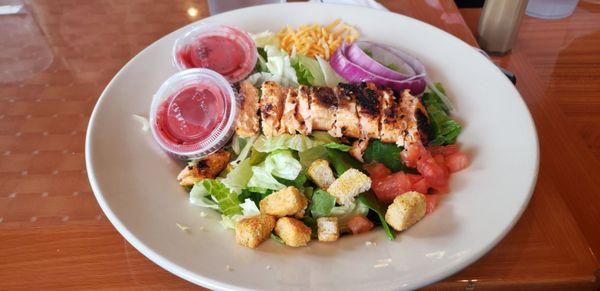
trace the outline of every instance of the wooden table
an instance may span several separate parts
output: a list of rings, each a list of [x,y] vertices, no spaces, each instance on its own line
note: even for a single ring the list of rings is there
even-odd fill
[[[103,215],[90,190],[84,164],[84,137],[89,116],[102,89],[119,69],[134,55],[160,37],[177,28],[206,16],[209,12],[204,1],[181,0],[177,1],[121,0],[92,1],[40,0],[27,2],[27,14],[0,16],[0,160],[0,290],[15,289],[185,288],[192,290],[195,286],[165,271],[145,258],[124,240]],[[600,251],[600,99],[600,5],[581,3],[572,17],[563,20],[545,21],[526,17],[513,52],[503,57],[493,58],[498,64],[515,72],[518,78],[518,87],[536,122],[541,146],[541,162],[538,183],[530,205],[517,225],[497,247],[469,268],[429,288],[473,289],[597,289],[600,278],[598,255]],[[393,11],[426,21],[457,36],[473,46],[476,40],[461,16],[461,11],[472,28],[476,26],[479,10],[473,9],[459,11],[452,1],[442,0],[381,1]]]

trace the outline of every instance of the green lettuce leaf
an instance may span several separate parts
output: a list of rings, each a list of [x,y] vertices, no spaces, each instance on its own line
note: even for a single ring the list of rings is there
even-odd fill
[[[331,212],[335,205],[335,201],[336,201],[335,197],[331,195],[324,190],[319,189],[312,194],[310,206],[310,211],[313,217],[317,218],[319,217],[330,216]]]
[[[210,179],[204,179],[202,183],[207,192],[216,200],[222,213],[227,216],[240,215],[242,214],[242,209],[236,193],[230,191],[221,181]]]
[[[219,205],[211,198],[210,194],[203,185],[202,180],[195,183],[190,192],[189,201],[193,204],[198,206],[203,207],[219,210]]]
[[[325,81],[325,85],[329,87],[334,87],[341,83],[346,81],[336,73],[331,66],[329,62],[325,60],[318,56],[316,58],[320,66]]]
[[[296,180],[302,169],[302,166],[299,161],[294,158],[291,151],[287,150],[280,150],[270,153],[262,163],[257,166],[252,166],[252,176],[247,184],[250,187],[262,189],[279,190],[284,188],[286,185],[274,178],[277,177],[288,180]]]
[[[423,94],[423,102],[426,108],[429,118],[429,122],[433,136],[428,145],[446,145],[455,143],[459,134],[461,133],[462,129],[461,125],[457,122],[449,117],[449,108],[443,101],[441,97],[432,90],[429,90]],[[438,83],[434,86],[444,95],[445,91],[441,85]]]
[[[372,192],[368,191],[359,195],[357,199],[358,203],[362,204],[370,209],[376,213],[385,232],[389,240],[394,240],[395,236],[394,232],[392,231],[390,227],[385,220],[385,214],[387,210],[386,206],[378,200]]]
[[[247,185],[254,190],[262,189],[266,192],[267,189],[274,190],[276,191],[285,188],[285,185],[279,182],[263,164],[252,167],[252,172],[253,174]]]
[[[292,58],[292,66],[296,71],[297,78],[299,84],[317,86],[325,86],[325,80],[318,61],[313,58],[308,57],[303,55],[297,55]]]
[[[260,213],[256,203],[253,200],[249,199],[245,199],[243,203],[240,204],[241,209],[242,207],[242,212],[244,217],[259,215]]]
[[[402,152],[403,148],[396,145],[392,143],[383,143],[379,140],[371,140],[368,146],[363,155],[363,159],[366,163],[370,163],[376,161],[384,164],[388,168],[394,172],[408,169],[403,163],[401,159],[400,153]]]
[[[325,146],[321,145],[320,146],[316,146],[314,147],[298,153],[300,163],[304,168],[308,168],[312,162],[313,162],[318,159],[327,159],[327,149]]]
[[[348,220],[355,216],[360,215],[365,216],[368,214],[369,208],[365,205],[361,203],[353,203],[348,205],[336,206],[331,209],[330,215],[338,218],[338,224],[341,231],[345,231],[349,230],[347,224]]]
[[[230,172],[226,176],[226,177],[220,181],[230,190],[238,194],[240,194],[244,188],[246,188],[249,181],[253,174],[252,169],[251,163],[250,159],[245,159]]]
[[[321,142],[313,140],[310,137],[298,134],[294,135],[286,134],[283,134],[269,138],[265,137],[264,135],[260,135],[254,143],[254,147],[257,151],[269,153],[277,150],[288,149],[299,151],[304,151],[318,145],[322,144]]]
[[[333,142],[323,145],[327,148],[339,150],[344,152],[348,152],[351,148],[351,146],[344,144],[337,143]]]
[[[358,161],[349,155],[348,153],[337,150],[336,149],[326,148],[328,160],[332,164],[335,171],[338,177],[342,175],[346,171],[351,168],[362,169],[362,164]]]

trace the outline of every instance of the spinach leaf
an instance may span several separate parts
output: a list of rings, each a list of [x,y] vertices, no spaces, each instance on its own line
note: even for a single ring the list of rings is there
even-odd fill
[[[327,148],[326,147],[328,159],[333,166],[339,178],[342,174],[346,171],[351,168],[362,169],[362,166],[360,162],[350,156],[348,153],[333,149]]]
[[[384,164],[386,167],[395,172],[400,171],[404,171],[408,169],[403,163],[401,159],[400,154],[402,152],[403,148],[396,145],[392,143],[383,143],[379,140],[371,140],[368,146],[363,155],[363,159],[366,163],[370,163],[376,161]]]
[[[270,238],[281,244],[284,244],[283,240],[280,237],[273,233],[271,233]]]
[[[435,92],[431,91],[427,91],[423,96],[423,102],[426,108],[429,118],[431,129],[433,136],[428,145],[446,145],[455,143],[458,136],[461,132],[462,128],[459,123],[449,117],[449,109]],[[445,92],[442,86],[438,83],[434,86],[443,93]]]
[[[333,207],[335,206],[335,197],[326,192],[325,190],[319,189],[313,193],[310,206],[310,211],[313,217],[317,217],[329,216]]]
[[[351,148],[351,146],[344,144],[332,142],[331,142],[324,145],[326,148],[335,149],[345,152],[348,152]]]
[[[359,195],[357,199],[358,202],[368,207],[368,208],[376,213],[387,236],[389,240],[394,240],[395,234],[385,220],[386,206],[378,200],[372,192],[368,191]]]

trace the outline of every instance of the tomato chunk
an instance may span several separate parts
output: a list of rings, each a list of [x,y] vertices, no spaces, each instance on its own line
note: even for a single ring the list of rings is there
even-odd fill
[[[374,162],[363,166],[368,173],[372,180],[379,180],[384,178],[388,176],[393,172],[389,169],[383,164],[378,162]]]
[[[448,170],[445,165],[438,163],[434,158],[420,159],[417,164],[417,170],[421,173],[424,178],[433,188],[440,189],[446,188],[448,184],[448,180],[449,176]]]
[[[410,180],[406,174],[402,172],[398,172],[388,176],[383,179],[374,181],[372,185],[372,189],[375,194],[379,200],[385,203],[391,203],[395,197],[399,195],[412,190],[412,184]]]
[[[374,226],[373,222],[371,222],[367,217],[360,215],[358,215],[351,218],[347,221],[347,225],[348,227],[351,231],[353,235],[359,234],[361,233],[370,231]]]
[[[452,172],[456,172],[461,170],[467,167],[469,163],[467,156],[464,153],[460,152],[456,152],[452,154],[445,157],[445,164],[451,173]]]

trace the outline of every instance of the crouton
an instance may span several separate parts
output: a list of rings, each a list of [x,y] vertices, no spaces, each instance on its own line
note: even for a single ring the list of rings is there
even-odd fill
[[[338,217],[321,217],[317,219],[318,236],[318,240],[328,242],[335,241],[339,238],[340,232],[338,221]]]
[[[343,205],[349,205],[354,202],[354,197],[370,189],[371,185],[371,180],[368,176],[356,169],[352,168],[343,173],[339,178],[334,181],[328,189],[327,192],[336,197],[336,203]]]
[[[288,217],[283,217],[278,219],[275,225],[275,232],[283,241],[286,245],[294,247],[306,246],[310,240],[312,231],[310,227],[306,226],[303,222],[297,219]]]
[[[193,186],[195,182],[205,179],[214,179],[219,173],[225,169],[228,164],[230,157],[230,152],[221,149],[216,152],[194,161],[190,162],[179,174],[177,178],[181,186]]]
[[[250,248],[254,248],[264,241],[269,238],[271,233],[275,226],[276,221],[274,217],[269,215],[261,214],[251,217],[243,218],[236,223],[235,231],[236,233],[236,242],[240,245],[245,246]]]
[[[271,215],[278,217],[289,216],[294,216],[298,218],[302,218],[308,205],[308,200],[298,189],[293,186],[290,186],[269,195],[259,203],[261,213]]]
[[[397,231],[402,231],[407,229],[424,217],[426,210],[426,199],[425,195],[414,191],[410,191],[396,197],[393,202],[388,208],[385,215],[385,221]]]
[[[335,181],[334,175],[327,161],[322,159],[318,159],[311,163],[307,171],[307,174],[315,184],[321,188],[327,190],[331,184]]]

